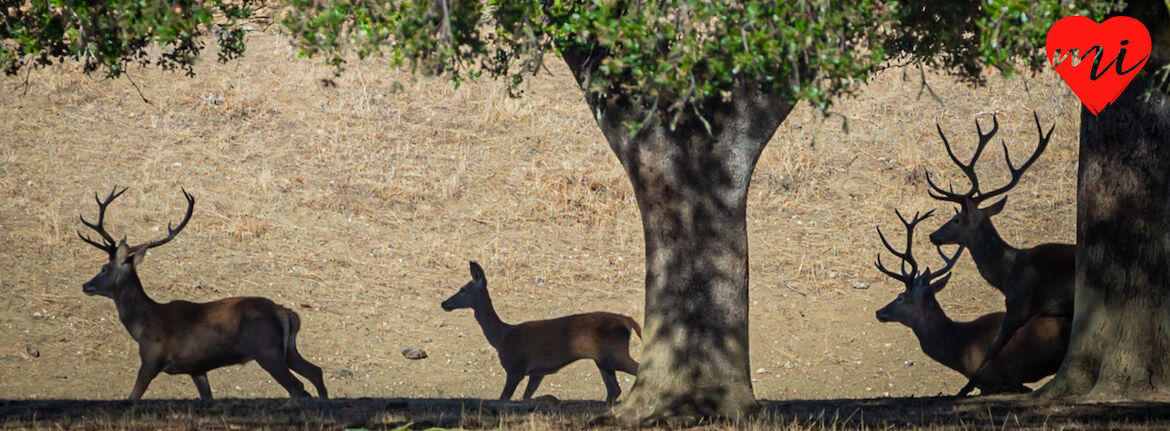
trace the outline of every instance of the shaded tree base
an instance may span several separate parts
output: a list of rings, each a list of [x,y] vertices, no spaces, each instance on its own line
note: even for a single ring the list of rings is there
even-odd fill
[[[747,420],[758,412],[760,407],[748,385],[738,385],[747,390],[734,390],[735,385],[722,385],[716,388],[695,387],[685,392],[663,388],[652,390],[643,387],[631,392],[630,396],[614,407],[610,414],[618,424],[629,426],[667,425],[675,427],[727,422],[733,423]]]
[[[1088,303],[1079,306],[1078,313],[1084,313],[1077,320],[1081,336],[1072,343],[1061,370],[1052,380],[1032,395],[1037,399],[1088,402],[1155,401],[1170,401],[1170,361],[1166,361],[1167,347],[1170,343],[1164,325],[1150,322],[1170,322],[1170,310],[1163,306],[1150,307],[1148,302],[1131,300],[1123,307],[1106,305],[1101,297],[1083,289],[1077,298]]]

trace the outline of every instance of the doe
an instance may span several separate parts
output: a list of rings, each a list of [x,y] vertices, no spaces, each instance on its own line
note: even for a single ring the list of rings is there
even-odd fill
[[[511,325],[503,322],[496,313],[488,293],[487,282],[483,269],[474,261],[470,263],[471,281],[462,286],[459,291],[440,304],[445,311],[463,308],[471,308],[488,341],[497,351],[501,363],[506,373],[506,381],[499,399],[510,400],[519,382],[527,375],[529,380],[523,395],[524,400],[530,399],[546,375],[554,373],[569,364],[581,359],[592,359],[599,369],[606,388],[606,402],[613,403],[621,392],[614,370],[636,375],[639,365],[629,354],[630,332],[636,332],[641,338],[641,328],[635,320],[627,316],[612,313],[598,312],[573,315],[553,319],[532,321]]]
[[[127,189],[118,192],[116,187],[104,201],[95,197],[99,207],[97,223],[91,223],[81,218],[82,223],[99,234],[101,243],[78,233],[82,240],[106,252],[109,258],[98,274],[82,286],[83,293],[108,297],[114,300],[120,320],[138,345],[141,363],[130,399],[139,400],[150,383],[160,372],[190,375],[202,400],[211,401],[212,396],[206,373],[211,370],[254,360],[295,398],[309,397],[301,382],[290,373],[290,369],[307,378],[315,387],[320,398],[328,398],[321,369],[304,359],[296,349],[296,337],[300,327],[300,319],[296,313],[265,298],[255,297],[234,297],[208,303],[177,301],[161,304],[151,299],[145,292],[136,270],[149,249],[165,244],[174,238],[187,224],[193,214],[194,198],[183,189],[188,204],[185,217],[174,229],[168,223],[168,234],[164,239],[133,246],[128,246],[124,237],[118,244],[103,226],[107,206]]]

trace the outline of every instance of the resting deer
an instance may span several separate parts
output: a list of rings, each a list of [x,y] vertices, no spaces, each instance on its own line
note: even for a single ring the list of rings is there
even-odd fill
[[[641,338],[641,328],[635,320],[627,316],[602,312],[585,313],[546,320],[531,321],[513,325],[502,322],[494,310],[487,288],[487,281],[483,270],[474,260],[470,265],[471,281],[461,287],[459,291],[440,304],[445,311],[463,308],[471,308],[488,341],[497,351],[501,363],[506,373],[506,380],[500,399],[509,401],[521,379],[528,375],[528,383],[523,395],[524,400],[530,399],[546,375],[554,373],[569,364],[581,359],[592,359],[599,369],[606,388],[606,402],[613,403],[621,392],[614,370],[636,375],[639,365],[628,353],[631,332],[636,332]]]
[[[98,274],[82,286],[83,293],[108,297],[114,300],[121,321],[138,345],[141,364],[130,400],[140,400],[150,383],[160,372],[190,375],[202,399],[209,402],[212,397],[206,373],[213,369],[254,360],[294,397],[308,397],[303,384],[290,373],[290,369],[304,376],[316,387],[319,397],[328,398],[321,369],[301,357],[296,348],[296,337],[300,327],[300,319],[296,313],[265,298],[253,297],[234,297],[208,303],[177,301],[161,304],[152,300],[144,291],[136,270],[149,249],[168,243],[186,226],[193,213],[194,198],[183,190],[188,206],[183,220],[174,229],[168,224],[166,238],[130,247],[124,239],[118,244],[103,226],[107,206],[125,191],[116,192],[116,187],[104,201],[96,198],[99,208],[97,223],[91,223],[81,217],[82,223],[99,234],[101,243],[79,233],[82,240],[106,252],[110,258]]]
[[[1000,328],[988,350],[985,361],[995,358],[1015,333],[1033,317],[1044,316],[1071,318],[1073,314],[1076,244],[1044,244],[1025,249],[1014,248],[1001,238],[990,219],[1004,209],[1006,198],[980,209],[981,204],[994,197],[1004,194],[1017,184],[1025,171],[1036,161],[1048,144],[1055,125],[1046,134],[1042,129],[1038,117],[1034,114],[1040,142],[1031,156],[1018,168],[1013,165],[1007,147],[1003,144],[1005,157],[1011,178],[1006,185],[988,192],[981,192],[975,165],[986,145],[998,131],[998,121],[993,115],[993,128],[985,134],[976,120],[979,141],[970,162],[964,165],[954,153],[940,127],[938,132],[951,159],[967,177],[972,186],[966,193],[959,193],[936,186],[928,172],[927,178],[932,198],[960,205],[956,215],[930,235],[931,242],[937,245],[957,244],[968,249],[981,275],[986,281],[1005,295],[1006,315]],[[982,366],[958,395],[967,395],[984,377]]]
[[[944,254],[940,246],[935,246],[945,265],[941,270],[932,272],[929,268],[919,274],[917,263],[912,254],[913,230],[917,223],[931,216],[932,210],[920,217],[917,213],[910,222],[896,212],[906,228],[906,247],[903,253],[892,247],[878,228],[879,237],[886,248],[902,261],[901,274],[888,269],[881,263],[880,253],[875,264],[880,271],[902,283],[906,288],[894,300],[876,312],[876,319],[882,322],[898,322],[912,329],[924,353],[934,360],[970,378],[983,363],[988,348],[1004,320],[1005,312],[989,313],[969,322],[956,322],[950,319],[935,299],[935,295],[945,287],[950,277],[950,271],[964,249],[961,245],[951,258]],[[1071,318],[1038,316],[1031,319],[1015,333],[997,356],[987,364],[979,388],[984,395],[1002,392],[1024,393],[1032,390],[1022,384],[1037,381],[1056,372],[1067,349]]]

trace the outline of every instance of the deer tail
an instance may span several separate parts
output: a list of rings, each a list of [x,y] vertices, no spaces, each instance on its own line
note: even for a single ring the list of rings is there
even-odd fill
[[[296,350],[296,336],[300,329],[301,322],[298,315],[293,311],[286,309],[282,309],[279,314],[280,323],[283,331],[284,353],[287,357],[289,353]]]
[[[636,320],[627,316],[623,316],[627,321],[629,326],[637,335],[642,340],[642,331],[640,326]]]

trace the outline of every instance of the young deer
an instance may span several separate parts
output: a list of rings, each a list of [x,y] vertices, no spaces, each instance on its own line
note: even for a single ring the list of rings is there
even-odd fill
[[[1054,126],[1045,134],[1035,113],[1034,117],[1039,135],[1039,142],[1033,154],[1018,168],[1013,165],[1007,147],[1003,144],[1005,157],[1011,178],[1006,185],[988,192],[981,192],[975,165],[986,145],[998,131],[998,121],[993,115],[993,128],[985,135],[976,120],[979,141],[970,162],[964,165],[954,153],[940,127],[938,132],[951,159],[963,172],[971,184],[969,191],[960,194],[940,187],[927,175],[931,195],[934,199],[959,204],[956,215],[930,235],[931,242],[937,245],[957,244],[968,249],[982,277],[990,284],[1005,295],[1006,315],[1000,328],[988,350],[985,362],[994,358],[1006,345],[1014,333],[1036,316],[1046,316],[1071,318],[1073,314],[1075,271],[1075,244],[1044,244],[1026,249],[1016,249],[1005,242],[990,220],[1004,208],[1006,197],[984,208],[978,207],[987,200],[1005,193],[1017,184],[1025,171],[1035,162],[1048,145]],[[979,369],[958,395],[966,395],[982,382],[984,366]]]
[[[321,369],[301,357],[296,348],[296,337],[300,327],[300,319],[296,313],[265,298],[253,297],[234,297],[208,303],[177,301],[161,304],[152,300],[144,291],[136,270],[149,249],[166,244],[184,228],[193,214],[194,198],[183,189],[188,204],[185,216],[176,228],[168,227],[168,235],[164,239],[133,246],[128,246],[124,238],[119,244],[102,226],[107,206],[127,189],[118,192],[115,188],[104,201],[96,198],[99,208],[97,223],[90,223],[81,217],[82,223],[100,234],[100,243],[78,233],[82,240],[106,252],[110,258],[98,274],[82,286],[83,293],[108,297],[114,300],[121,321],[138,345],[141,364],[130,400],[140,400],[151,381],[161,372],[172,374],[190,374],[202,400],[211,401],[212,397],[206,373],[213,369],[254,360],[294,397],[308,397],[303,384],[290,373],[290,368],[310,380],[321,398],[328,398]]]
[[[904,252],[898,252],[887,242],[879,227],[878,233],[885,247],[903,262],[900,274],[884,268],[878,255],[877,268],[888,276],[903,283],[906,289],[887,305],[876,312],[876,319],[882,322],[898,322],[912,329],[924,353],[934,360],[970,378],[984,361],[989,346],[1004,320],[1005,312],[989,313],[969,322],[956,322],[950,319],[935,299],[935,295],[945,287],[950,277],[950,271],[964,248],[960,246],[951,258],[944,255],[940,245],[935,248],[946,264],[941,270],[932,272],[929,268],[919,274],[917,263],[912,255],[913,229],[917,223],[931,216],[931,211],[920,217],[917,213],[909,223],[900,213],[896,213],[906,227],[907,246]],[[982,394],[1002,392],[1022,393],[1032,391],[1022,384],[1037,381],[1056,372],[1061,364],[1067,346],[1071,322],[1070,318],[1038,316],[1031,319],[1012,336],[998,356],[988,362],[979,385]]]
[[[613,403],[621,392],[614,370],[636,375],[639,365],[628,353],[631,332],[636,332],[641,338],[641,328],[635,320],[623,315],[601,312],[572,315],[554,319],[533,321],[512,325],[502,322],[494,310],[487,288],[487,282],[483,269],[473,260],[470,264],[471,281],[461,287],[459,291],[440,305],[446,311],[463,308],[471,308],[489,343],[497,350],[500,361],[506,373],[506,381],[499,399],[510,400],[519,382],[527,375],[529,379],[522,399],[530,400],[545,375],[554,373],[565,366],[580,359],[592,359],[599,369],[607,391],[606,402]]]

